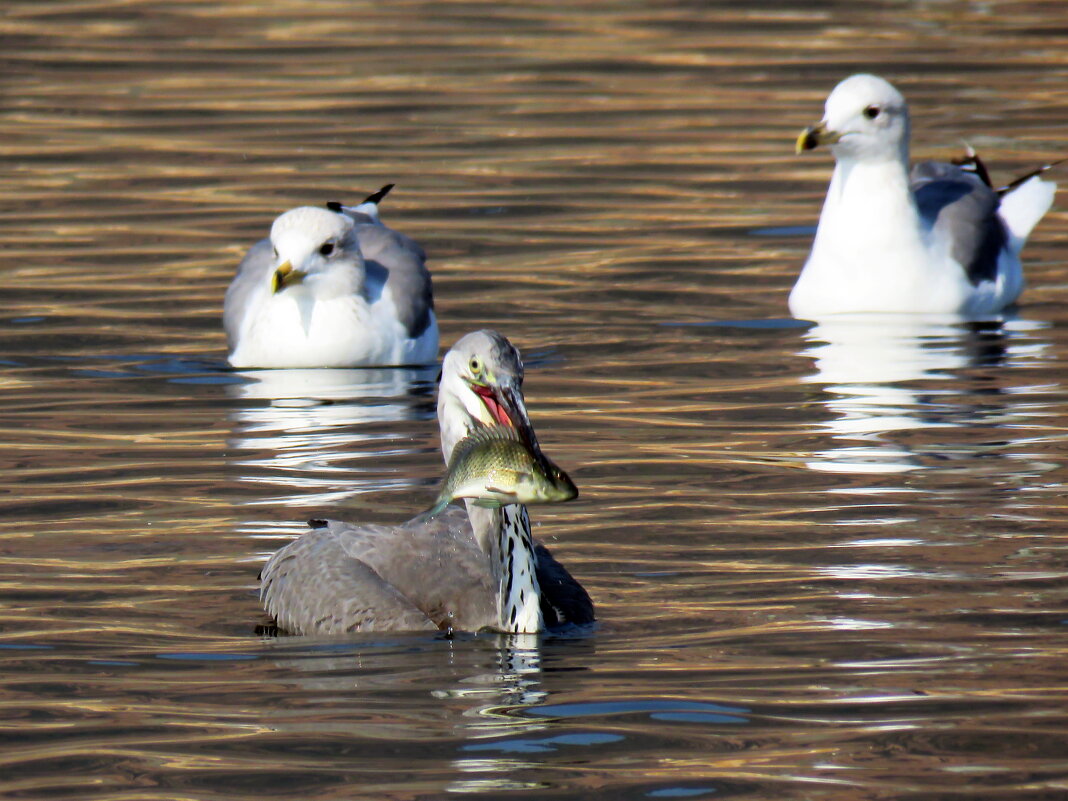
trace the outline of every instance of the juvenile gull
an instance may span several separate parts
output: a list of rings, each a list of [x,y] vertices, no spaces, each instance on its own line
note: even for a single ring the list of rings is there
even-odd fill
[[[789,308],[796,317],[815,318],[828,314],[858,312],[914,312],[974,316],[989,315],[1013,304],[1025,285],[1018,255],[1033,227],[1049,208],[1057,185],[1037,177],[1040,171],[998,192],[987,184],[985,170],[972,153],[963,165],[924,162],[909,172],[909,112],[903,96],[887,80],[860,73],[841,81],[827,98],[823,122],[803,132],[796,143],[798,152],[829,144],[836,163],[810,255],[789,297]]]
[[[299,368],[415,364],[435,360],[438,348],[438,329],[433,308],[431,280],[422,248],[411,239],[383,225],[378,218],[378,203],[390,189],[389,185],[353,208],[330,203],[327,208],[301,207],[283,213],[274,221],[269,238],[256,243],[243,259],[224,299],[224,322],[230,351],[229,362],[235,367]]]
[[[297,634],[339,634],[360,631],[453,629],[475,631],[485,628],[512,633],[533,633],[565,623],[584,624],[594,621],[594,607],[583,587],[532,537],[526,508],[515,503],[491,510],[467,502],[467,510],[454,506],[428,519],[422,515],[398,526],[360,525],[338,521],[311,521],[312,529],[274,554],[261,571],[261,601],[282,630]],[[523,366],[517,350],[497,331],[472,332],[457,342],[444,358],[437,405],[443,455],[447,462],[457,444],[477,426],[511,426],[537,447],[522,393]]]

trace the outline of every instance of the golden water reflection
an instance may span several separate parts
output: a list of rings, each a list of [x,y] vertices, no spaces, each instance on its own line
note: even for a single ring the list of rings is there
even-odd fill
[[[418,453],[426,445],[397,439],[389,424],[433,417],[432,381],[437,369],[390,369],[292,369],[247,371],[236,373],[243,381],[227,385],[227,393],[238,402],[229,414],[234,429],[229,445],[237,451],[233,462],[243,481],[269,488],[269,492],[249,504],[316,508],[341,503],[361,494],[385,489],[376,469],[374,479],[361,478],[359,465],[352,465],[355,454],[365,453],[372,458]],[[387,482],[391,488],[417,487],[418,482],[401,475]]]
[[[455,792],[581,799],[717,798],[843,801],[964,796],[981,801],[1061,797],[1065,788],[1066,508],[1068,213],[1061,197],[1024,250],[1029,285],[1019,319],[982,329],[947,323],[856,333],[824,322],[809,332],[782,318],[828,183],[830,158],[795,159],[791,142],[846,73],[881,71],[910,97],[915,156],[944,159],[966,138],[988,158],[997,180],[1063,156],[1068,119],[1068,39],[1060,0],[843,3],[527,2],[18,2],[0,13],[0,146],[5,287],[0,319],[0,796],[164,799],[435,799]],[[256,573],[264,557],[322,514],[390,524],[425,508],[441,470],[430,376],[234,374],[226,369],[220,303],[237,261],[283,208],[362,196],[394,181],[383,218],[427,247],[444,345],[483,325],[501,328],[528,357],[527,398],[540,436],[583,491],[575,502],[537,510],[534,529],[595,597],[601,623],[585,638],[549,637],[509,658],[495,640],[361,637],[334,644],[260,639]]]
[[[952,444],[952,436],[942,436],[925,447],[904,445],[900,433],[923,429],[984,428],[1020,432],[1020,439],[1026,439],[1036,416],[1041,414],[1043,396],[1057,389],[1050,386],[1014,386],[1000,381],[999,375],[1012,367],[1026,370],[1030,364],[1039,365],[1048,360],[1052,344],[1043,336],[1048,324],[1016,318],[982,322],[903,315],[840,316],[823,319],[805,334],[806,346],[798,355],[812,359],[816,371],[801,380],[821,387],[823,405],[832,417],[821,425],[839,446],[814,454],[810,468],[828,472],[898,473],[931,467],[930,459],[961,458],[965,455],[995,454],[1005,449],[1002,442]]]

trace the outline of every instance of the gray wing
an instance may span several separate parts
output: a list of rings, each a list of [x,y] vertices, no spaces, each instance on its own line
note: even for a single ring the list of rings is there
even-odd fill
[[[372,267],[376,265],[388,273],[386,284],[390,289],[398,314],[399,319],[406,329],[410,338],[418,338],[430,325],[430,315],[434,308],[431,276],[426,266],[426,257],[424,251],[414,240],[379,223],[357,225],[356,233],[364,260]],[[353,220],[363,216],[352,214]]]
[[[261,573],[261,599],[266,609],[284,630],[303,634],[340,632],[452,628],[473,631],[496,624],[496,599],[488,559],[477,546],[465,511],[454,507],[429,520],[415,519],[398,527],[360,526],[334,520],[311,530],[273,555]]]
[[[273,555],[261,573],[261,600],[266,610],[277,622],[279,628],[297,634],[339,634],[360,631],[391,630],[428,630],[437,628],[428,617],[364,563],[345,557],[343,548],[335,537],[324,535],[322,530],[312,530]]]
[[[327,203],[328,209],[347,216],[355,222],[355,233],[364,259],[370,269],[383,271],[401,322],[411,338],[418,338],[430,326],[430,315],[434,308],[431,277],[426,265],[426,253],[414,240],[387,227],[378,219],[378,206],[395,185],[389,184],[369,196],[357,206],[348,206],[335,202]]]
[[[236,274],[225,294],[223,319],[229,346],[231,350],[235,347],[241,326],[250,304],[257,302],[257,295],[261,294],[267,284],[266,279],[275,266],[271,243],[269,239],[263,239],[252,246],[239,265]]]
[[[973,171],[966,171],[953,164],[934,162],[920,162],[913,167],[910,178],[911,187],[922,219],[934,231],[949,237],[952,244],[952,256],[966,271],[970,282],[975,285],[996,279],[999,255],[1007,242],[1005,227],[997,213],[999,201],[998,194]]]

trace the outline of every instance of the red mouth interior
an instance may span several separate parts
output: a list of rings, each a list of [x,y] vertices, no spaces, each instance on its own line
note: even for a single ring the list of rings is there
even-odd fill
[[[472,388],[476,394],[480,397],[487,409],[498,424],[508,426],[514,427],[513,423],[504,407],[498,402],[491,389],[487,387],[477,386],[473,386]]]

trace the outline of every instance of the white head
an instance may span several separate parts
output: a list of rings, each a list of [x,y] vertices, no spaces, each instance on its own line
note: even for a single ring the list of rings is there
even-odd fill
[[[870,74],[858,74],[845,79],[836,86],[826,101],[824,119],[817,125],[806,129],[797,140],[797,152],[812,149],[822,144],[829,145],[836,159],[846,158],[861,161],[908,160],[909,130],[909,118],[907,104],[902,94],[886,80]]]
[[[282,214],[273,223],[270,236],[275,262],[275,271],[272,277],[272,290],[277,293],[295,287],[302,287],[316,297],[320,298],[352,293],[359,290],[363,279],[364,263],[354,231],[353,221],[347,216],[318,207],[298,207]]]
[[[523,367],[519,352],[503,335],[491,330],[481,330],[466,335],[456,342],[444,358],[439,387],[437,406],[443,455],[447,463],[455,445],[479,423],[487,426],[506,425],[514,428],[536,445],[536,440],[527,413],[522,389]]]

